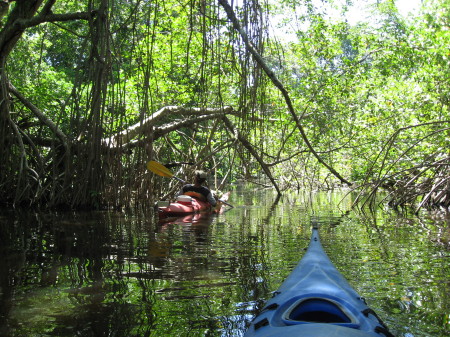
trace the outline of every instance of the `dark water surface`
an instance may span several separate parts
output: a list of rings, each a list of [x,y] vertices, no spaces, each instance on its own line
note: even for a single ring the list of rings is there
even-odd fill
[[[343,194],[286,194],[277,204],[272,190],[252,191],[247,189],[234,191],[229,201],[237,207],[221,215],[202,219],[194,224],[191,219],[160,225],[152,212],[121,213],[117,212],[72,213],[0,212],[0,336],[241,336],[253,316],[299,261],[309,240],[312,222],[319,223],[322,243],[331,259],[352,285],[378,313],[397,337],[450,336],[450,313],[449,220],[444,217],[432,219],[427,213],[419,217],[400,215],[389,210],[378,209],[375,214],[350,211],[350,201],[339,203]]]

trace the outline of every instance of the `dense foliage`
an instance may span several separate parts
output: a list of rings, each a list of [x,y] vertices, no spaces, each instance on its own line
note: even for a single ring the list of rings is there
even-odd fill
[[[426,1],[419,15],[407,18],[400,15],[392,1],[373,2],[370,19],[350,24],[344,15],[348,7],[308,1],[265,2],[245,0],[226,12],[227,1],[151,1],[91,0],[85,1],[26,0],[22,1],[1,1],[2,15],[0,38],[1,85],[0,96],[0,202],[6,203],[80,207],[123,206],[169,194],[177,187],[145,170],[145,163],[151,159],[165,163],[181,162],[195,165],[170,166],[187,180],[194,168],[201,167],[213,174],[215,188],[221,188],[222,178],[231,183],[241,179],[274,186],[278,192],[292,188],[332,188],[343,185],[358,189],[364,197],[382,188],[389,190],[392,205],[420,202],[419,206],[450,205],[450,193],[448,140],[450,123],[449,109],[449,29],[448,0]],[[341,15],[328,15],[336,8]]]

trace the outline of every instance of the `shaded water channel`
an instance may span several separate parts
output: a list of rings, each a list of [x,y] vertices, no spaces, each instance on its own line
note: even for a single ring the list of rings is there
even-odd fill
[[[339,203],[343,194],[287,194],[277,202],[272,191],[235,190],[229,201],[237,207],[221,215],[202,219],[195,223],[190,219],[173,223],[160,224],[151,212],[120,213],[116,212],[70,213],[0,212],[0,336],[241,336],[250,321],[301,258],[309,240],[312,222],[319,223],[322,243],[331,259],[352,285],[378,313],[396,336],[448,336],[450,332],[450,313],[449,220],[400,215],[391,211],[378,209],[375,214],[350,211],[350,201]]]

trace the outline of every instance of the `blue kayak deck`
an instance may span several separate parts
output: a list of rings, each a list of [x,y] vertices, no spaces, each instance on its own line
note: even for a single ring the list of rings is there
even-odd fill
[[[361,337],[365,336],[392,337],[392,335],[376,314],[368,307],[364,301],[335,267],[324,251],[319,239],[318,228],[313,228],[310,242],[307,251],[299,263],[254,320],[244,336],[306,336],[310,337],[329,336],[336,336]]]

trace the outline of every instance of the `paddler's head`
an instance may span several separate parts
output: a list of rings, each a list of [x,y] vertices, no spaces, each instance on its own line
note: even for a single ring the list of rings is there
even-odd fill
[[[206,172],[200,170],[196,170],[198,171],[195,171],[195,183],[198,184],[203,184],[206,180],[207,176]]]

